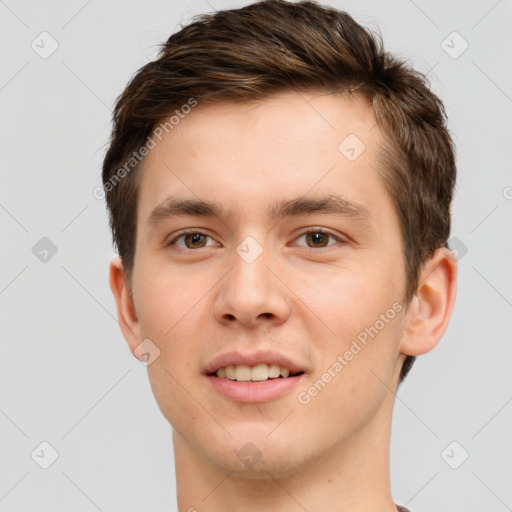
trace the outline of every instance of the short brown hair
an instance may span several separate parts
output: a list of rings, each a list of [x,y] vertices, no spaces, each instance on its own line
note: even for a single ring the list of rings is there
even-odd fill
[[[135,254],[137,207],[140,162],[131,156],[142,147],[158,123],[192,99],[198,103],[229,102],[264,99],[278,92],[323,90],[335,93],[363,95],[372,102],[375,117],[385,139],[381,150],[383,182],[394,203],[399,217],[405,256],[407,285],[403,298],[407,306],[415,293],[422,264],[438,247],[446,247],[450,231],[450,208],[456,175],[454,146],[446,126],[445,110],[439,98],[431,92],[426,76],[383,49],[382,37],[361,26],[347,13],[309,1],[292,3],[282,0],[265,0],[241,8],[200,15],[163,43],[157,59],[138,70],[117,100],[113,114],[113,129],[109,147],[103,163],[103,180],[114,243],[124,264],[130,290]],[[407,355],[401,370],[400,383],[410,370],[415,358]]]

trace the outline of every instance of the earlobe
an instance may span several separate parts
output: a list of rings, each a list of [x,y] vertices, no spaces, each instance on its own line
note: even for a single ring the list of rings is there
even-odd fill
[[[132,354],[141,341],[140,332],[140,327],[132,297],[129,292],[126,279],[126,275],[122,261],[119,257],[115,257],[110,264],[110,277],[109,275],[110,286],[116,302],[119,324],[124,337],[128,343]]]
[[[454,306],[456,293],[457,275],[457,262],[453,252],[443,247],[436,250],[423,266],[416,294],[411,303],[406,314],[404,333],[400,347],[400,351],[405,354],[415,356],[429,352],[438,344],[447,328]]]

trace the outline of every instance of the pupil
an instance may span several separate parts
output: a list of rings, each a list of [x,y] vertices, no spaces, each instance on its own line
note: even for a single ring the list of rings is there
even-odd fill
[[[189,241],[191,241],[192,245],[198,246],[196,245],[200,244],[200,243],[202,236],[202,235],[198,233],[194,233],[188,236]]]
[[[310,233],[309,235],[311,238],[313,243],[316,244],[320,244],[323,246],[325,246],[325,242],[327,238],[324,233],[318,232],[314,233]]]

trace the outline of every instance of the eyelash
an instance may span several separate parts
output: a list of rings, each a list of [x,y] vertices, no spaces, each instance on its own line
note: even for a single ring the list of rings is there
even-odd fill
[[[300,238],[311,233],[320,233],[328,236],[336,240],[336,242],[344,244],[348,242],[347,241],[336,235],[332,233],[321,228],[311,228],[301,233],[296,239]],[[170,246],[175,245],[175,242],[188,234],[198,234],[209,238],[213,240],[213,238],[206,234],[200,231],[193,229],[189,229],[183,231],[175,237],[168,243],[165,245]],[[315,249],[324,249],[336,244],[332,244],[322,247],[311,247],[305,246],[306,248]],[[204,248],[205,247],[201,247],[197,249],[192,249],[185,247],[180,247],[183,249],[192,251]]]

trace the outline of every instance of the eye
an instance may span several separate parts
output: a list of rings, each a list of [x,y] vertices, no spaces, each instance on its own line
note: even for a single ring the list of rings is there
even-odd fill
[[[328,242],[328,238],[334,239],[335,242],[339,242],[344,243],[343,239],[333,234],[322,229],[314,228],[307,231],[298,237],[297,240],[302,239],[300,238],[305,237],[306,241],[307,247],[316,248],[321,248],[326,247],[331,245],[335,245],[334,243],[330,244]]]
[[[214,245],[217,243],[207,235],[198,231],[189,230],[189,231],[183,232],[172,240],[166,245],[175,245],[182,248],[187,249],[197,249],[207,247],[206,239],[210,238],[214,243],[209,245]],[[181,240],[184,242],[182,244],[176,243]]]

